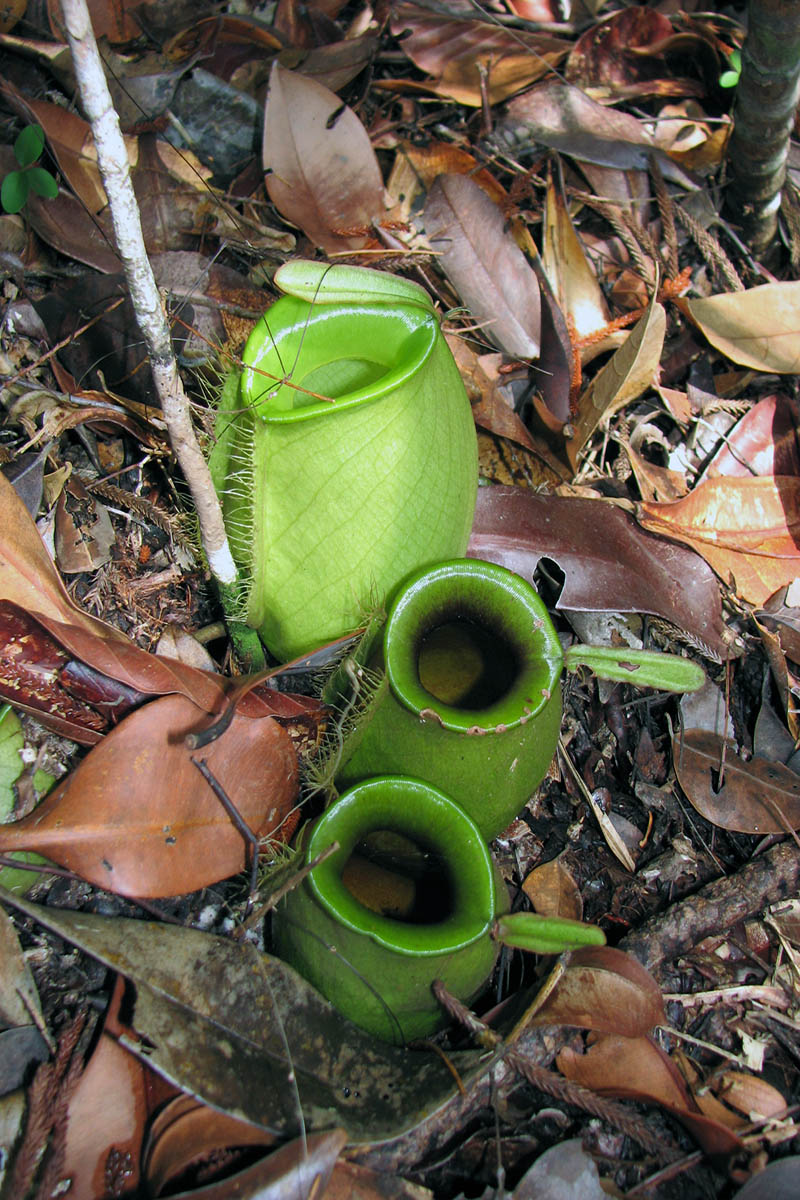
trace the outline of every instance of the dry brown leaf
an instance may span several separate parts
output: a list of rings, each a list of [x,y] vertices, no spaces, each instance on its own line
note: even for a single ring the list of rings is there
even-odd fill
[[[591,947],[575,951],[559,980],[542,1005],[535,1010],[532,1020],[535,1025],[551,1024],[568,1025],[631,1037],[640,1037],[665,1020],[661,991],[655,980],[638,961],[621,951],[607,947]]]
[[[442,268],[474,319],[500,348],[517,357],[533,358],[539,355],[541,322],[539,286],[534,273],[511,236],[506,231],[503,215],[478,184],[465,175],[443,175],[437,179],[429,194],[424,213],[426,234],[431,245],[439,254]]]
[[[253,719],[236,714],[224,733],[200,752],[186,747],[185,736],[205,723],[205,713],[182,695],[160,697],[129,715],[23,820],[0,827],[0,848],[3,853],[34,848],[88,881],[119,894],[137,897],[162,897],[188,893],[239,872],[247,865],[249,847],[191,758],[202,759],[255,836],[283,840],[293,832],[295,821],[290,818],[297,794],[297,759],[288,733],[271,718]]]
[[[600,1038],[583,1056],[566,1047],[559,1055],[557,1061],[559,1068],[566,1077],[603,1094],[652,1101],[660,1104],[679,1117],[706,1151],[711,1154],[727,1155],[741,1148],[741,1143],[735,1133],[724,1125],[706,1117],[697,1110],[676,1067],[662,1050],[647,1037],[627,1038],[609,1035]]]
[[[632,168],[646,169],[649,155],[655,148],[642,123],[627,113],[603,106],[589,98],[581,89],[558,79],[550,79],[509,103],[504,125],[518,130],[524,129],[533,141],[537,141],[578,159],[624,170]]]
[[[675,502],[656,504],[646,502],[639,506],[636,516],[643,528],[687,544],[703,557],[724,581],[731,581],[741,599],[760,607],[777,590],[800,574],[800,478],[788,476],[765,476],[736,479],[715,478],[704,481],[684,498]]]
[[[711,731],[691,729],[676,735],[673,741],[673,763],[680,785],[693,807],[713,824],[729,830],[755,835],[786,832],[790,829],[800,829],[800,776],[782,764],[758,757],[745,761],[738,754],[734,743]]]
[[[112,1152],[128,1165],[124,1181],[132,1190],[138,1187],[141,1144],[147,1115],[145,1066],[104,1031],[100,1038],[70,1100],[67,1116],[65,1156],[61,1177],[70,1179],[69,1195],[77,1200],[93,1200],[108,1193],[107,1163]]]
[[[484,71],[490,104],[496,104],[542,77],[566,55],[570,43],[550,35],[509,29],[478,19],[450,19],[409,2],[394,5],[391,27],[394,36],[406,35],[400,43],[403,50],[420,70],[434,76],[434,82],[425,89],[475,108],[482,103],[482,70]]]
[[[566,449],[573,466],[577,467],[578,456],[600,422],[640,396],[652,385],[658,374],[666,329],[666,313],[654,296],[648,309],[631,331],[625,342],[598,373],[580,397],[576,416],[572,423],[575,431],[574,437],[567,442]]]
[[[265,116],[262,160],[269,197],[285,218],[302,229],[311,241],[329,254],[364,247],[373,221],[384,213],[382,174],[362,121],[334,94],[315,80],[273,64]]]
[[[680,301],[680,307],[698,326],[712,345],[733,361],[761,371],[784,373],[800,372],[800,281],[786,281],[763,285],[743,291]]]
[[[715,1080],[715,1089],[720,1099],[740,1112],[751,1121],[782,1117],[786,1114],[787,1102],[784,1096],[774,1087],[765,1080],[756,1076],[733,1070],[726,1070]]]
[[[574,879],[559,857],[554,859],[535,868],[527,875],[522,885],[523,890],[530,900],[536,912],[545,916],[560,917],[580,921],[583,916],[583,905],[581,895]]]
[[[590,265],[570,218],[561,189],[555,184],[551,173],[548,183],[543,228],[542,261],[549,280],[562,311],[571,318],[578,336],[584,337],[604,327],[609,322],[609,311],[595,272]]]

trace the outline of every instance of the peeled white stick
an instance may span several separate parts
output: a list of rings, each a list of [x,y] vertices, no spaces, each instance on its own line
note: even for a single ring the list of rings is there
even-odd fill
[[[203,545],[211,571],[221,584],[232,585],[238,576],[229,546],[220,507],[206,462],[194,434],[189,405],[176,363],[165,313],[144,243],[139,210],[130,179],[128,157],[107,84],[85,0],[62,0],[62,12],[83,108],[92,128],[101,176],[108,197],[118,252],[121,258],[137,320],[146,343],[153,376],[173,450],[191,492],[197,513]]]

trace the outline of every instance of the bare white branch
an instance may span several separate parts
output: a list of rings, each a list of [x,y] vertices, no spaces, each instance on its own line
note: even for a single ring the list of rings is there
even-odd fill
[[[233,584],[238,574],[231,554],[219,504],[208,468],[197,441],[191,420],[189,403],[178,371],[164,309],[144,244],[140,214],[130,178],[127,152],[107,84],[85,0],[62,0],[62,10],[83,108],[92,128],[100,171],[108,198],[117,246],[123,265],[137,320],[147,345],[154,381],[174,453],[190,489],[196,507],[203,544],[211,570],[221,584]]]

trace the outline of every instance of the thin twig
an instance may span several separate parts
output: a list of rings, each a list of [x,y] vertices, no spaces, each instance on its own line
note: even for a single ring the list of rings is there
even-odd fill
[[[231,586],[236,583],[237,573],[227,538],[221,510],[208,467],[195,436],[190,409],[174,355],[169,326],[144,243],[139,208],[131,185],[128,157],[107,84],[85,0],[62,0],[62,13],[83,109],[91,124],[99,168],[109,203],[115,237],[136,316],[147,346],[153,378],[173,450],[193,497],[209,567],[221,584]]]

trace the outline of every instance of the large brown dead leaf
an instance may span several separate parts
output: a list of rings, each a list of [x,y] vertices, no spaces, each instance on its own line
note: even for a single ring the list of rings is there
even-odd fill
[[[79,766],[25,819],[0,828],[0,847],[4,853],[34,849],[100,887],[132,897],[162,897],[192,892],[245,869],[249,848],[191,758],[202,759],[255,836],[283,840],[295,827],[289,816],[296,803],[298,762],[288,733],[269,717],[255,720],[236,714],[227,730],[201,752],[188,749],[184,737],[204,722],[205,713],[181,695],[163,696],[131,714],[80,762]]]
[[[327,253],[363,248],[373,221],[384,214],[382,174],[362,121],[333,93],[313,79],[273,64],[265,116],[262,159],[269,197],[285,218],[302,229],[309,239]]]
[[[663,540],[644,534],[624,511],[600,501],[536,494],[522,487],[503,486],[479,489],[468,555],[496,562],[531,580],[541,558],[552,559],[565,573],[565,583],[556,605],[557,609],[649,613],[663,617],[686,632],[721,660],[731,655],[731,640],[723,623],[719,585],[707,564],[699,556]]]
[[[748,477],[752,475],[800,476],[800,405],[796,399],[783,393],[778,393],[761,398],[749,409],[726,436],[724,443],[705,469],[703,479],[718,476],[735,477]]]
[[[698,326],[712,345],[733,361],[761,371],[785,373],[797,373],[800,369],[800,281],[786,281],[763,285],[743,291],[680,301],[680,307]]]
[[[437,179],[429,194],[424,213],[426,236],[440,256],[439,262],[472,317],[501,349],[516,357],[533,358],[539,355],[541,324],[539,285],[535,275],[518,246],[506,231],[503,215],[478,184],[465,175],[443,175]]]
[[[518,138],[525,134],[531,140],[540,142],[580,160],[625,170],[632,168],[647,169],[648,154],[655,152],[654,142],[645,130],[643,124],[630,114],[606,107],[594,101],[576,86],[551,78],[509,103],[503,127],[517,131]]]
[[[656,1102],[672,1112],[683,1122],[707,1153],[722,1156],[741,1150],[741,1142],[734,1132],[724,1125],[701,1114],[691,1098],[677,1069],[663,1050],[647,1037],[626,1038],[615,1035],[607,1035],[597,1040],[583,1056],[567,1047],[557,1057],[558,1067],[566,1077],[601,1094]]]
[[[640,1037],[665,1020],[661,991],[655,980],[638,961],[620,950],[604,946],[582,948],[573,952],[566,967],[542,1004],[535,999],[530,1023],[538,1025],[551,1024],[574,1026],[627,1037]]]
[[[481,74],[484,70],[490,104],[496,104],[542,77],[563,58],[569,48],[569,43],[546,34],[507,29],[479,19],[448,18],[412,3],[401,3],[394,6],[391,27],[394,36],[405,34],[400,43],[403,50],[420,70],[435,77],[428,90],[470,106],[479,106],[482,102],[483,87]]]
[[[734,744],[711,731],[692,729],[683,731],[673,739],[673,762],[680,785],[693,807],[712,824],[732,831],[761,836],[800,828],[800,776],[781,763],[758,757],[745,760],[740,757]]]
[[[784,476],[763,476],[735,479],[718,477],[704,481],[684,498],[670,503],[642,503],[637,514],[640,524],[646,529],[685,543],[701,554],[723,580],[730,582],[741,599],[758,606],[781,587],[800,575],[800,478]]]

